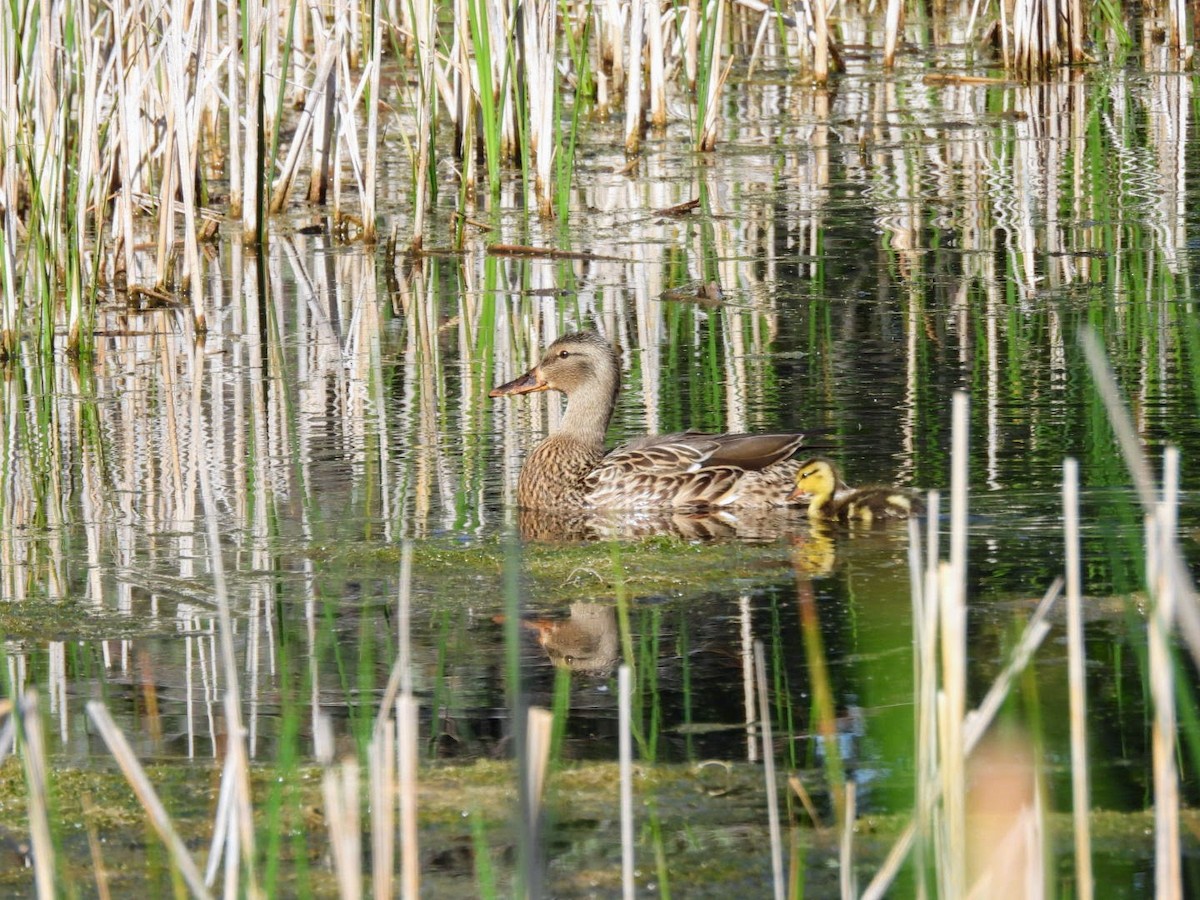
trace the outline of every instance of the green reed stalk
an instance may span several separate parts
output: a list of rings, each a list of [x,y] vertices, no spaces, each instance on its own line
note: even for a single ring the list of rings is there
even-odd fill
[[[480,123],[482,127],[489,196],[498,200],[501,186],[501,133],[503,106],[503,93],[499,95],[493,82],[493,74],[487,0],[467,0],[471,38],[474,51],[479,90]],[[464,156],[474,153],[474,147],[463,147]]]
[[[482,815],[477,808],[470,812],[470,819],[476,890],[479,900],[494,900],[498,895],[491,857],[491,851],[487,836],[486,824]]]
[[[569,669],[561,668],[555,670],[555,676],[552,706],[552,719],[553,729],[550,742],[550,764],[556,768],[560,760],[570,711],[571,689],[571,673]]]
[[[665,900],[670,900],[671,895],[670,886],[670,870],[659,816],[656,803],[652,800],[649,804],[648,821],[652,845],[654,850],[658,895]]]

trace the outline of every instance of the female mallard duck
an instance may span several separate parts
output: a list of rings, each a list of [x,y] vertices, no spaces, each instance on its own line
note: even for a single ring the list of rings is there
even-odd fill
[[[795,479],[795,488],[789,497],[793,502],[809,495],[808,515],[815,520],[857,521],[866,524],[889,519],[901,519],[924,514],[924,504],[916,495],[900,489],[884,486],[869,486],[855,489],[848,486],[841,478],[835,465],[829,459],[813,458],[800,463]]]
[[[803,434],[708,434],[694,431],[642,437],[605,453],[604,440],[620,388],[618,356],[610,344],[596,333],[584,331],[561,336],[546,351],[540,362],[525,374],[490,391],[490,397],[556,390],[568,395],[568,405],[558,430],[539,443],[527,457],[518,479],[517,498],[520,507],[535,509],[572,508],[629,509],[787,506],[788,488],[797,474],[797,461],[789,459],[802,443]]]

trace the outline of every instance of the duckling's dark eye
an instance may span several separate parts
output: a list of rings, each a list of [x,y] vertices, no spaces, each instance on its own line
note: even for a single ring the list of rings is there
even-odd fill
[[[569,351],[565,350],[561,350],[558,355],[560,359],[567,359],[570,355]]]

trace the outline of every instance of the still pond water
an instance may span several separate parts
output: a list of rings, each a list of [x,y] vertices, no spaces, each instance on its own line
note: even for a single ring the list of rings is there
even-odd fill
[[[236,628],[253,762],[269,768],[285,749],[311,761],[314,716],[327,713],[342,751],[366,735],[396,655],[401,541],[412,540],[412,671],[422,707],[422,753],[430,766],[506,757],[511,750],[505,664],[506,571],[519,587],[521,677],[530,702],[552,706],[560,671],[572,671],[562,759],[605,762],[616,757],[617,597],[627,604],[642,734],[640,758],[668,764],[758,759],[744,726],[756,707],[749,658],[755,639],[765,643],[779,765],[812,775],[819,801],[822,748],[814,738],[812,669],[797,600],[813,599],[843,740],[840,747],[865,815],[908,812],[913,800],[913,658],[907,531],[827,532],[793,511],[752,518],[635,517],[580,524],[519,519],[512,502],[522,455],[561,415],[555,396],[487,400],[487,390],[524,370],[556,334],[596,326],[622,348],[623,392],[609,440],[672,429],[809,430],[850,480],[948,490],[952,394],[970,394],[969,692],[977,702],[1006,660],[1020,623],[1063,566],[1060,486],[1063,457],[1081,461],[1093,805],[1138,812],[1149,804],[1148,717],[1141,663],[1145,609],[1141,516],[1077,340],[1084,326],[1101,336],[1156,472],[1166,444],[1182,449],[1181,547],[1194,563],[1200,534],[1200,337],[1191,282],[1200,243],[1191,77],[1106,69],[1041,85],[925,85],[919,73],[847,75],[830,96],[787,81],[732,97],[725,140],[712,157],[690,157],[686,130],[650,136],[638,165],[627,170],[617,125],[595,124],[580,147],[571,220],[540,223],[507,196],[494,212],[495,240],[578,251],[575,259],[489,256],[480,242],[417,262],[287,229],[261,258],[223,242],[209,259],[210,334],[196,347],[176,309],[137,310],[105,297],[93,369],[17,367],[3,381],[0,627],[10,682],[39,688],[50,709],[50,753],[64,767],[108,766],[82,704],[102,697],[144,759],[210,778],[222,736],[207,509],[215,510]],[[1069,810],[1064,630],[1059,617],[1008,714],[1037,744],[1053,810]],[[618,836],[611,820],[587,823],[568,815],[549,847],[550,883],[564,894],[587,894],[561,867],[611,867]],[[1134,897],[1151,867],[1149,845],[1100,854],[1114,891]],[[733,883],[711,875],[712,892],[770,884],[766,845],[755,844]],[[430,835],[427,861],[466,891],[474,876]],[[398,180],[381,212],[404,235],[409,216],[407,186]],[[448,248],[453,190],[445,191],[439,221]],[[766,820],[761,797],[746,805],[756,829]],[[660,211],[695,198],[700,207],[683,215]]]

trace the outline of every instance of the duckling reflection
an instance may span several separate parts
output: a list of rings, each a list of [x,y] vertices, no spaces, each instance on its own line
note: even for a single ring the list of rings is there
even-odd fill
[[[612,673],[620,659],[618,627],[614,607],[606,604],[578,601],[571,604],[569,618],[562,620],[543,619],[524,622],[525,627],[537,632],[539,642],[555,666],[591,676],[606,676]]]
[[[834,571],[837,561],[837,546],[833,532],[824,522],[814,520],[809,528],[793,534],[791,541],[792,545],[792,565],[796,573],[813,577],[822,577],[830,575]]]

